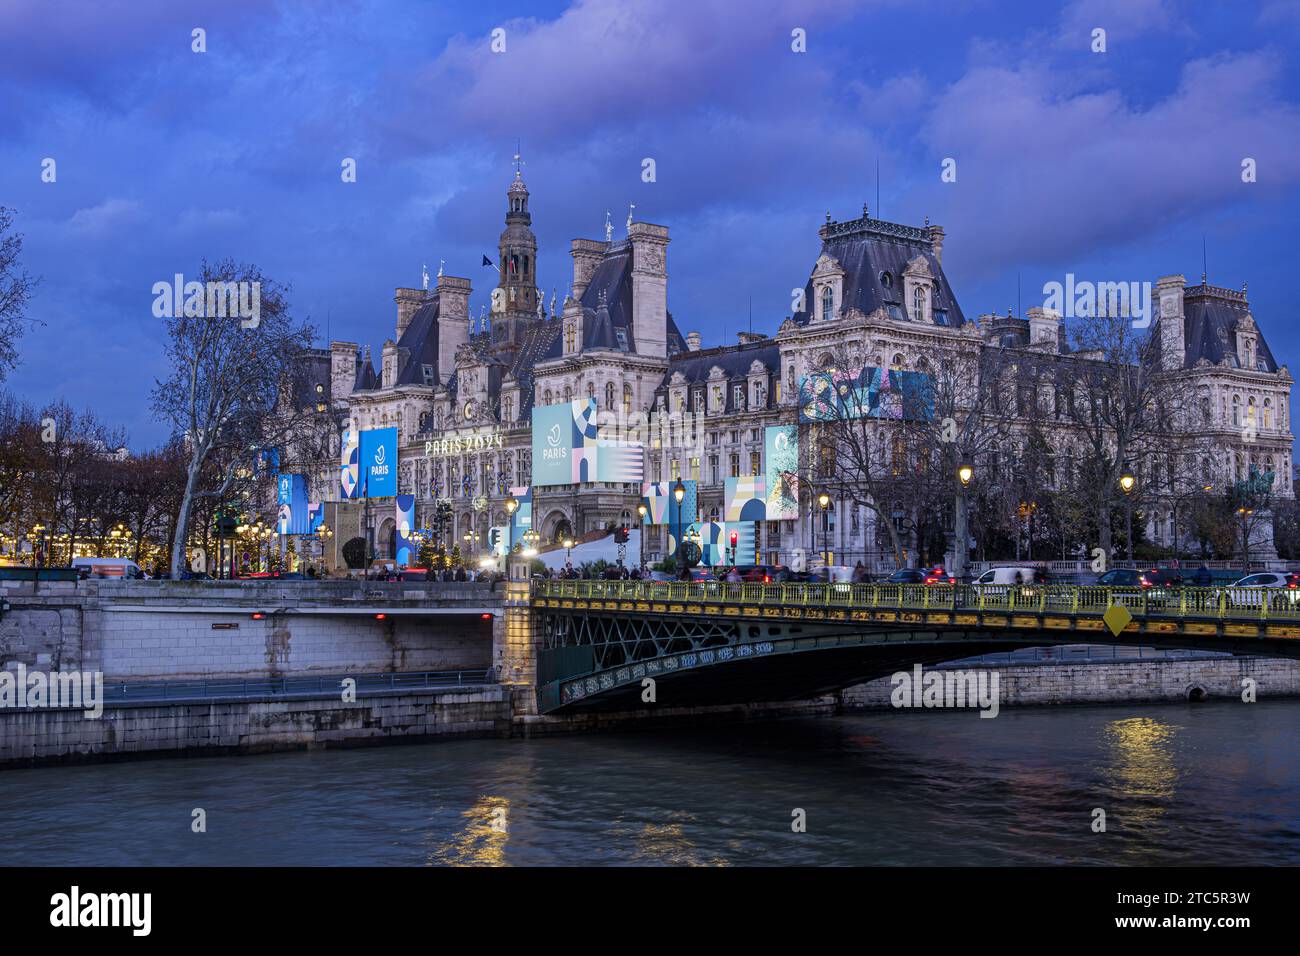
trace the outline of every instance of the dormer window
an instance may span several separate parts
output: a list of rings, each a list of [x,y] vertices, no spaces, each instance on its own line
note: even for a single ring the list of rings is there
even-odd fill
[[[880,279],[882,286],[886,289],[891,289],[893,280],[891,274],[887,271],[885,271],[880,274]]]
[[[821,296],[821,313],[823,321],[831,321],[834,317],[834,292],[832,287],[829,285],[823,288]]]
[[[925,288],[918,283],[913,289],[912,314],[913,321],[918,322],[924,321],[926,300],[926,293]]]

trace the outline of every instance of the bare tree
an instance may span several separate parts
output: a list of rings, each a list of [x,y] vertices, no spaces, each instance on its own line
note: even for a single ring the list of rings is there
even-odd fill
[[[267,278],[255,266],[238,266],[228,260],[215,265],[203,264],[202,283],[248,283],[260,290],[260,312],[253,322],[201,307],[198,315],[179,315],[165,320],[168,339],[166,354],[173,371],[169,378],[158,381],[152,395],[154,411],[184,437],[189,452],[185,485],[177,516],[170,565],[174,577],[183,569],[191,514],[198,499],[223,499],[241,472],[249,472],[260,449],[277,447],[297,432],[299,415],[292,404],[279,402],[283,389],[293,387],[298,357],[311,346],[314,332],[310,324],[293,319],[285,296],[288,289]],[[205,470],[216,470],[213,480],[205,487]]]
[[[0,382],[18,362],[16,341],[24,332],[28,324],[36,322],[26,317],[26,306],[38,281],[22,271],[18,263],[22,247],[22,235],[10,231],[13,221],[13,210],[0,206]]]
[[[921,510],[942,519],[951,507],[953,518],[953,575],[965,575],[969,556],[969,484],[977,480],[987,481],[990,470],[989,460],[1009,433],[1012,419],[1005,412],[1009,373],[1015,369],[1003,348],[967,344],[939,352],[935,359],[923,358],[914,377],[904,379],[902,430],[915,461]]]
[[[1120,479],[1126,469],[1133,469],[1141,458],[1180,439],[1180,425],[1186,421],[1186,399],[1177,388],[1177,377],[1160,373],[1156,341],[1148,330],[1134,329],[1131,317],[1103,314],[1078,322],[1071,330],[1072,354],[1060,362],[1066,417],[1080,445],[1079,478],[1093,506],[1101,550],[1108,555],[1112,552],[1111,514],[1121,496]]]

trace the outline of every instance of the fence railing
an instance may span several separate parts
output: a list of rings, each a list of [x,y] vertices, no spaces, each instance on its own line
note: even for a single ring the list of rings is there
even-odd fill
[[[103,702],[200,699],[218,697],[295,696],[336,696],[343,692],[342,682],[347,679],[356,680],[356,693],[394,690],[478,686],[495,683],[494,668],[465,670],[398,673],[340,674],[294,677],[124,682],[104,684]]]
[[[1211,587],[1207,588],[1130,588],[1090,585],[856,584],[617,581],[591,580],[533,581],[533,593],[536,597],[687,602],[714,605],[800,606],[855,609],[954,610],[1060,613],[1101,617],[1111,606],[1122,605],[1135,617],[1151,616],[1219,620],[1232,619],[1300,621],[1300,589]]]

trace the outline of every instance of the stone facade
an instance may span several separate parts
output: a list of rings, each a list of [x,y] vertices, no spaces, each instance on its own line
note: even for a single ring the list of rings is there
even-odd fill
[[[668,305],[668,227],[628,219],[625,238],[572,240],[573,273],[558,310],[554,287],[548,305],[539,276],[528,191],[518,173],[509,188],[490,313],[469,314],[470,281],[440,274],[435,290],[397,289],[396,339],[385,343],[377,372],[366,349],[341,341],[312,356],[324,394],[317,431],[281,456],[283,470],[310,475],[312,501],[338,498],[338,431],[345,421],[359,428],[399,428],[399,492],[417,496],[417,526],[433,529],[444,543],[485,552],[489,529],[506,523],[505,501],[513,489],[532,485],[531,409],[581,398],[595,399],[600,413],[646,445],[646,481],[697,480],[699,520],[717,520],[723,512],[725,479],[765,473],[764,427],[799,423],[802,443],[810,427],[799,415],[801,382],[830,363],[837,349],[849,344],[883,371],[933,373],[945,355],[964,361],[994,348],[1031,360],[1062,360],[1070,350],[1060,315],[1043,308],[967,320],[942,268],[945,231],[937,225],[909,226],[870,217],[826,222],[807,282],[773,336],[741,332],[736,343],[702,350],[699,332],[682,333]],[[1275,474],[1274,494],[1293,495],[1289,371],[1270,352],[1241,292],[1170,275],[1155,282],[1156,337],[1163,374],[1175,376],[1196,407],[1185,431],[1213,441],[1215,454],[1195,457],[1178,480],[1221,489],[1256,470]],[[834,501],[823,542],[821,514],[812,505],[813,476],[796,519],[760,523],[756,542],[762,560],[785,563],[829,548],[836,564],[860,559],[878,567],[890,545],[872,510],[843,498]],[[636,522],[640,490],[635,484],[590,483],[533,488],[534,528],[547,543]],[[1147,536],[1159,544],[1172,544],[1178,495],[1146,497]],[[390,553],[393,531],[392,502],[377,502],[362,521],[380,555]],[[1051,442],[1065,468],[1082,452],[1079,439],[1050,407]],[[653,561],[668,553],[666,526],[647,528],[644,554]],[[1270,526],[1260,525],[1251,536],[1253,557],[1273,557]],[[1135,462],[1144,488],[1160,487],[1159,465]],[[437,525],[438,504],[450,510],[450,525]],[[882,441],[893,425],[880,422]]]

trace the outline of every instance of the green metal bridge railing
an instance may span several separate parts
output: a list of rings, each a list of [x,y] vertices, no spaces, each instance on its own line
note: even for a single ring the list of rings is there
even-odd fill
[[[1114,605],[1124,606],[1133,616],[1219,620],[1275,620],[1300,622],[1300,590],[1256,588],[1212,588],[1149,589],[1056,585],[999,585],[847,584],[619,581],[591,580],[534,580],[532,587],[535,598],[665,602],[722,605],[933,611],[994,611],[1101,616]]]

